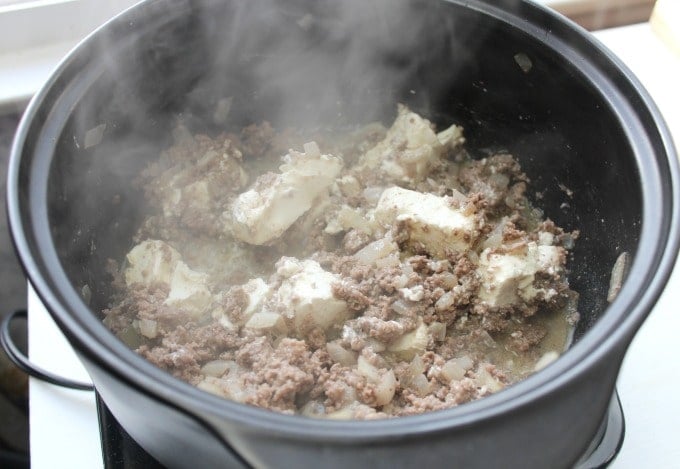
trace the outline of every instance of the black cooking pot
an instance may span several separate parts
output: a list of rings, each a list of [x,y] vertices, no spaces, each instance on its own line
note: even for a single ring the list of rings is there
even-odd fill
[[[151,0],[134,7],[99,29],[69,55],[28,107],[14,144],[8,183],[9,216],[14,240],[31,283],[85,364],[103,400],[121,424],[149,452],[169,467],[433,467],[570,467],[583,453],[604,417],[627,345],[656,301],[669,276],[678,250],[678,170],[669,132],[646,92],[619,61],[580,28],[539,6],[521,0],[341,1],[217,1]],[[105,272],[107,258],[121,259],[132,245],[131,237],[145,212],[139,190],[131,181],[170,141],[170,131],[178,115],[193,129],[211,132],[267,119],[278,125],[342,125],[392,119],[400,101],[440,124],[464,124],[469,148],[478,157],[503,147],[519,158],[547,215],[563,228],[582,231],[570,261],[572,288],[580,293],[580,316],[573,347],[551,366],[498,394],[449,410],[383,421],[325,421],[282,415],[220,399],[181,382],[137,356],[103,326],[99,312],[109,301],[111,277]],[[617,257],[627,251],[633,260],[620,293],[612,305],[606,301],[611,271]],[[215,111],[217,101],[233,97],[226,123]]]

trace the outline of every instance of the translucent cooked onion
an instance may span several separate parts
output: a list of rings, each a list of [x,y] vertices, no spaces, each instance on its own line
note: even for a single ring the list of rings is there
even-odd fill
[[[383,187],[367,187],[363,192],[363,196],[367,203],[373,206],[377,204],[385,188]]]
[[[401,387],[410,389],[420,397],[423,397],[431,391],[430,383],[423,373],[425,372],[425,366],[420,356],[416,355],[411,362],[406,370],[401,377],[400,381]]]
[[[506,218],[503,218],[494,228],[488,235],[486,240],[482,243],[481,248],[483,250],[489,248],[493,249],[498,247],[502,245],[503,237],[503,231],[505,227],[506,223]]]
[[[382,406],[388,404],[393,399],[397,386],[397,382],[393,370],[390,370],[382,375],[377,384],[375,389],[376,403],[377,406]]]
[[[315,417],[317,418],[325,415],[325,409],[324,405],[320,402],[315,400],[311,400],[301,407],[300,414],[307,417]]]
[[[367,378],[368,381],[373,383],[377,382],[380,378],[380,372],[376,367],[369,363],[367,359],[362,356],[359,356],[357,362],[357,370],[359,374]]]
[[[332,413],[326,414],[326,418],[336,420],[349,420],[353,418],[354,412],[353,408],[348,406],[348,407],[343,408]]]
[[[507,188],[509,184],[510,180],[508,176],[502,173],[495,173],[489,176],[488,183],[496,189],[499,190],[503,190]]]
[[[367,245],[354,254],[354,257],[363,264],[370,265],[376,262],[377,260],[385,258],[394,253],[398,253],[398,248],[392,240],[387,238],[382,238]]]
[[[458,279],[456,275],[450,272],[442,272],[439,276],[442,286],[446,288],[451,289],[458,285]]]
[[[467,201],[467,197],[464,194],[457,190],[453,188],[451,188],[451,194],[449,197],[455,202],[459,204],[463,204]]]
[[[223,376],[228,369],[230,369],[232,362],[224,360],[214,360],[209,362],[208,362],[201,367],[201,374],[208,376],[219,377]]]
[[[504,388],[504,385],[497,379],[488,371],[484,367],[480,367],[477,371],[477,375],[475,381],[479,387],[486,387],[489,391],[493,392],[497,392]]]
[[[449,291],[445,293],[439,298],[435,304],[435,309],[438,311],[445,311],[454,305],[455,297],[454,293]]]
[[[455,358],[447,361],[441,368],[440,374],[446,381],[459,380],[463,378],[468,370],[472,368],[473,362],[471,358],[467,356],[464,356],[459,358]]]
[[[366,378],[368,382],[375,385],[375,390],[376,406],[382,406],[388,404],[392,399],[396,390],[397,382],[393,370],[389,370],[386,372],[382,372],[376,367],[368,362],[368,360],[362,356],[358,357],[357,371]]]
[[[629,253],[624,252],[618,256],[611,273],[608,293],[607,298],[607,302],[613,302],[621,289],[625,276],[629,262]]]
[[[398,299],[391,304],[391,309],[396,313],[400,315],[404,315],[408,313],[411,309],[411,308],[404,300],[400,299]]]
[[[431,390],[430,382],[428,380],[423,374],[419,374],[413,379],[409,386],[419,397],[423,397],[429,394]]]
[[[408,373],[412,379],[417,375],[425,373],[425,366],[420,356],[416,355],[413,359],[409,365],[408,369]]]
[[[217,378],[209,376],[202,381],[198,383],[197,388],[215,395],[222,397],[229,397],[224,391],[221,381]]]
[[[136,349],[141,345],[143,341],[142,337],[139,332],[138,328],[131,324],[117,335],[126,345],[132,349]]]
[[[559,357],[559,353],[555,351],[550,351],[543,354],[536,363],[534,367],[534,371],[538,371],[544,368],[555,361]]]
[[[465,376],[466,370],[459,364],[454,359],[446,362],[441,368],[440,374],[444,379],[445,381],[458,380],[462,379]]]
[[[444,341],[446,334],[446,324],[439,322],[434,322],[429,325],[429,331],[432,337],[435,341],[440,342]]]
[[[283,318],[278,313],[264,312],[260,312],[252,315],[244,327],[260,334],[265,334],[269,333],[283,335],[287,334],[287,327]]]
[[[326,348],[331,360],[344,366],[351,366],[357,364],[357,356],[356,352],[351,351],[347,350],[336,342],[330,342],[326,344]]]
[[[384,257],[376,260],[375,263],[378,268],[393,267],[398,266],[401,262],[398,254],[394,253]]]
[[[138,325],[139,323],[139,328],[140,334],[148,338],[152,339],[156,337],[158,333],[158,326],[157,321],[148,319],[140,319]]]

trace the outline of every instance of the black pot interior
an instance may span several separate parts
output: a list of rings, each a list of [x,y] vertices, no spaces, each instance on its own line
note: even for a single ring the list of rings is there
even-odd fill
[[[124,21],[111,24],[86,46],[57,84],[76,97],[72,113],[54,117],[67,120],[57,144],[49,176],[48,199],[52,233],[63,267],[78,291],[86,284],[92,292],[91,308],[95,314],[109,302],[111,278],[105,269],[107,259],[123,259],[144,212],[140,190],[131,181],[171,141],[171,129],[179,115],[194,130],[212,133],[267,119],[275,125],[346,125],[381,120],[389,125],[396,112],[396,103],[403,102],[441,125],[462,123],[472,155],[482,157],[495,149],[506,149],[518,157],[531,180],[534,200],[559,226],[582,232],[570,262],[572,288],[580,293],[579,309],[582,317],[576,336],[577,341],[605,311],[611,268],[621,252],[635,253],[640,233],[642,186],[629,139],[607,99],[569,60],[527,33],[461,4],[474,2],[415,1],[341,2],[269,1],[246,2],[148,2]],[[234,97],[227,124],[219,126],[211,119],[218,99]],[[106,123],[101,144],[85,148],[85,134]],[[531,70],[522,70],[515,58],[518,53],[530,58]]]

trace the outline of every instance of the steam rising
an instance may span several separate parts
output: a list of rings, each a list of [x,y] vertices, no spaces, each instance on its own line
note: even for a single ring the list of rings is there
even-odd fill
[[[223,16],[215,27],[217,35],[216,71],[194,90],[195,105],[206,106],[202,101],[219,89],[222,98],[233,97],[235,119],[252,116],[253,120],[266,119],[276,125],[303,126],[363,121],[379,118],[389,120],[394,114],[396,101],[406,90],[418,90],[418,69],[439,51],[423,49],[423,43],[431,41],[427,28],[433,9],[422,9],[420,3],[384,0],[370,1],[328,1],[314,2],[263,0],[252,2],[241,2]],[[448,46],[446,28],[442,28],[439,48]]]
[[[141,194],[129,182],[171,142],[172,129],[178,120],[195,132],[214,133],[239,130],[243,126],[268,120],[277,128],[294,127],[301,129],[356,126],[378,119],[388,124],[394,117],[398,101],[428,115],[456,74],[456,67],[442,59],[461,56],[460,38],[472,34],[440,13],[440,3],[402,0],[345,1],[258,0],[243,2],[169,0],[165,2],[149,2],[128,14],[127,21],[117,21],[91,45],[91,60],[80,77],[89,88],[73,116],[71,138],[63,138],[60,151],[73,157],[59,159],[60,171],[65,174],[79,173],[82,184],[51,188],[59,199],[72,201],[67,212],[54,211],[53,218],[65,221],[55,228],[55,235],[67,249],[63,257],[78,258],[92,267],[72,274],[77,284],[94,286],[94,299],[107,288],[91,272],[99,271],[107,258],[121,258],[128,245],[120,241],[131,238],[139,222]],[[85,219],[91,224],[73,234],[72,227],[81,225]],[[90,85],[88,73],[96,78]]]
[[[513,0],[484,1],[444,0],[161,0],[144,2],[107,27],[83,47],[60,84],[73,102],[60,112],[73,114],[58,143],[50,181],[50,214],[55,242],[74,285],[91,287],[94,311],[106,306],[110,280],[101,270],[107,259],[123,259],[143,214],[141,191],[130,182],[172,142],[172,130],[178,120],[194,132],[216,134],[267,120],[276,128],[294,127],[311,129],[356,126],[377,120],[389,125],[396,113],[396,104],[400,102],[439,125],[463,124],[469,149],[506,147],[520,159],[538,191],[546,194],[541,204],[555,221],[570,229],[579,227],[574,215],[580,204],[596,212],[603,202],[595,192],[586,190],[579,194],[588,200],[573,200],[569,212],[558,209],[565,196],[553,187],[556,180],[575,188],[593,173],[574,154],[618,154],[613,145],[626,145],[615,138],[584,139],[582,122],[589,122],[588,136],[611,135],[611,128],[602,117],[601,97],[592,93],[581,73],[540,42],[503,25],[502,21],[478,10],[506,9],[520,16],[526,3]],[[590,296],[596,311],[605,308],[598,300],[605,295]],[[593,239],[608,239],[603,223]],[[621,202],[613,195],[607,206],[619,206]]]

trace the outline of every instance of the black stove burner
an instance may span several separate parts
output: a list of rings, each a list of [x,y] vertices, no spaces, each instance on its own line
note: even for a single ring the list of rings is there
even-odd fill
[[[139,446],[118,423],[97,394],[97,406],[102,444],[104,465],[106,469],[164,469],[162,465]],[[593,441],[583,456],[576,465],[576,469],[594,469],[605,468],[614,460],[622,445],[625,433],[625,424],[624,417],[618,394],[615,392],[612,398],[607,415],[604,420]]]

